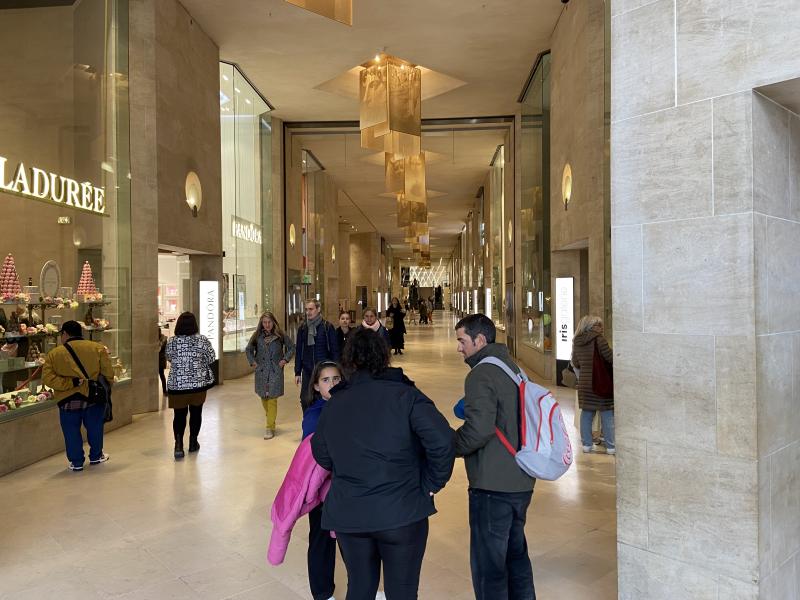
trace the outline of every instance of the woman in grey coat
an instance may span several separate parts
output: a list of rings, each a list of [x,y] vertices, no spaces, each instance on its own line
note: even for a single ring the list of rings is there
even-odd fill
[[[276,428],[277,408],[278,398],[284,394],[284,378],[283,369],[293,356],[295,351],[294,342],[281,329],[275,316],[271,312],[267,311],[262,314],[256,330],[248,342],[246,349],[247,359],[251,366],[256,368],[255,375],[255,392],[261,399],[266,416],[266,427],[264,439],[270,439],[274,437]]]

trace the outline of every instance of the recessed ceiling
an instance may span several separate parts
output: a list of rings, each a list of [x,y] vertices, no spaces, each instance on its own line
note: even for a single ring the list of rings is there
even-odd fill
[[[564,7],[559,0],[497,0],[482,2],[467,0],[406,0],[402,2],[383,0],[358,0],[354,2],[352,28],[322,17],[281,0],[181,0],[186,9],[219,46],[221,59],[237,63],[260,91],[276,108],[274,115],[288,121],[356,120],[359,106],[353,100],[316,88],[369,59],[382,50],[461,81],[464,85],[423,102],[422,118],[441,118],[510,115],[516,110],[516,99],[538,53],[548,47],[550,36]]]
[[[478,129],[451,129],[423,132],[422,141],[423,150],[436,152],[441,158],[426,167],[426,181],[429,187],[448,192],[428,199],[429,221],[433,238],[431,253],[434,258],[449,256],[464,225],[464,219],[473,206],[478,188],[485,183],[491,161],[498,146],[504,143],[508,124]],[[374,152],[360,147],[360,135],[356,132],[337,134],[329,133],[304,133],[299,135],[300,145],[312,152],[342,191],[339,197],[339,210],[349,223],[358,227],[360,231],[378,231],[391,245],[396,256],[404,257],[412,254],[402,232],[397,226],[396,199],[385,197],[385,177],[383,165],[363,159]],[[303,130],[294,130],[292,135],[297,135]]]

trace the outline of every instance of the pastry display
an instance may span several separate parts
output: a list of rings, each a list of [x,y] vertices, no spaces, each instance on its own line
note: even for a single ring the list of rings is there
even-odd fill
[[[0,298],[4,302],[11,302],[18,301],[25,302],[29,301],[28,295],[23,293],[19,281],[13,256],[9,253],[5,258],[3,263],[2,270],[0,270]]]
[[[0,394],[0,414],[21,409],[25,407],[39,403],[45,402],[53,398],[53,394],[52,390],[44,386],[40,386],[37,392],[32,393],[27,389],[8,393]]]
[[[88,261],[85,261],[77,288],[76,295],[83,298],[84,302],[100,302],[104,296],[97,290],[90,265]]]

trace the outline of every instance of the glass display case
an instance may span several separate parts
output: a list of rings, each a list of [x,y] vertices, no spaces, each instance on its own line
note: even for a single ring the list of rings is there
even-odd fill
[[[518,323],[518,339],[524,344],[541,352],[552,352],[550,240],[550,170],[549,147],[550,117],[550,89],[549,84],[550,54],[546,53],[541,56],[522,104],[521,143],[520,167],[521,171],[521,193],[519,213],[519,235],[522,261],[520,275],[521,297],[521,317]]]
[[[0,277],[0,422],[54,407],[51,393],[41,385],[41,368],[46,352],[56,346],[60,325],[67,319],[82,323],[85,338],[101,342],[109,351],[117,382],[131,379],[131,300],[130,175],[128,97],[128,0],[96,0],[73,3],[50,3],[44,6],[3,10],[0,22],[0,54],[14,59],[5,62],[0,74],[0,201],[5,222]]]
[[[272,133],[269,104],[236,65],[222,62],[220,66],[220,102],[222,177],[223,245],[225,252],[223,260],[223,348],[225,352],[243,351],[264,310],[271,308],[271,300],[268,296],[272,265],[272,252],[269,233],[272,226],[271,157]]]

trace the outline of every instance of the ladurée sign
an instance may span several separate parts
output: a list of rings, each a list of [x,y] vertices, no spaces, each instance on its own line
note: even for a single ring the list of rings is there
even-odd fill
[[[232,236],[243,240],[252,242],[256,244],[262,244],[262,231],[260,227],[248,221],[236,217],[232,217],[232,221],[231,232]]]
[[[13,169],[7,169],[7,158],[0,156],[0,190],[14,193],[18,195],[68,206],[98,214],[104,214],[106,209],[104,188],[96,187],[89,182],[82,182],[35,167],[28,168],[21,162]]]

